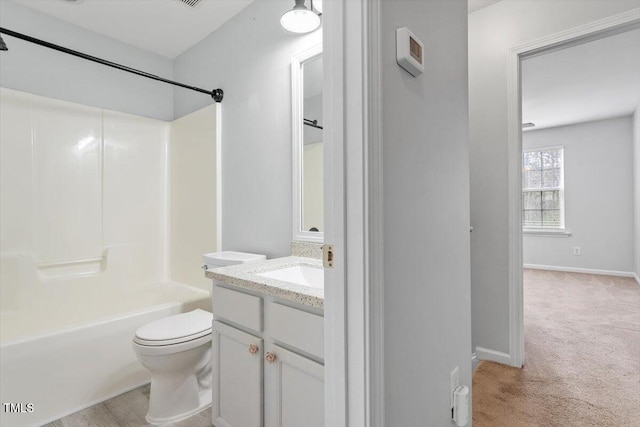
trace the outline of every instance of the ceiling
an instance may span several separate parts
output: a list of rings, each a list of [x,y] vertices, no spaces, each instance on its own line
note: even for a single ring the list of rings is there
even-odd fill
[[[634,30],[523,60],[522,66],[522,105],[523,123],[532,122],[536,129],[622,116],[633,113],[640,103],[640,30]]]
[[[489,6],[501,0],[468,0],[468,13],[472,13],[476,11]]]
[[[13,0],[13,2],[39,11],[78,26],[115,39],[168,58],[173,59],[210,34],[254,0],[201,0],[194,9],[177,0],[130,0],[124,1],[106,0]],[[468,11],[471,13],[497,2],[499,0],[468,0]]]
[[[11,0],[14,2],[87,29],[168,58],[173,59],[207,36],[248,5],[255,0],[202,0],[194,9],[177,0]],[[497,2],[499,0],[468,0],[468,13],[474,12]]]
[[[214,31],[254,0],[202,0],[194,9],[177,0],[130,0],[126,1],[106,0],[82,0],[74,2],[63,0],[12,0],[16,3],[34,9],[76,25],[171,59],[182,53]]]

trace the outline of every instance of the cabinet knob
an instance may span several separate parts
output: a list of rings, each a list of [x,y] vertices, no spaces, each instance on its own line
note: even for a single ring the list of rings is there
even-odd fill
[[[250,344],[248,350],[251,355],[254,355],[258,353],[259,349],[257,345],[253,344]]]
[[[273,364],[276,360],[276,356],[274,353],[268,352],[267,352],[265,357],[266,361],[270,364]]]

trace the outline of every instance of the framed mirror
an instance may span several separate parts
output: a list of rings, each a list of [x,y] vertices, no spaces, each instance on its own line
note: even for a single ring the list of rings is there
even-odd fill
[[[324,216],[323,161],[324,157],[323,132],[323,82],[322,45],[317,45],[292,57],[292,116],[293,130],[292,134],[293,150],[293,240],[315,242],[324,242]]]

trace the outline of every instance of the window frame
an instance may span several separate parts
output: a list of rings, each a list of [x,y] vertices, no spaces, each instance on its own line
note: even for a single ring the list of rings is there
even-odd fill
[[[523,201],[521,206],[522,226],[523,232],[527,234],[544,236],[545,235],[570,235],[570,232],[567,230],[565,220],[565,181],[564,177],[565,173],[565,145],[556,145],[554,146],[549,146],[525,149],[522,150],[521,161],[521,198],[524,199],[524,194],[528,193],[550,191],[558,191],[559,195],[559,208],[560,218],[558,227],[526,227],[524,217],[525,207]],[[524,188],[524,154],[530,152],[543,152],[545,151],[559,151],[561,160],[560,175],[560,185],[556,187],[537,188],[533,187]],[[540,212],[544,212],[543,208]]]

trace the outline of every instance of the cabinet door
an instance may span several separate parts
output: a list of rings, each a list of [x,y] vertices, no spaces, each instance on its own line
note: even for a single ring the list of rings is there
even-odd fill
[[[212,364],[213,368],[213,397],[212,404],[213,424],[217,427],[261,427],[263,423],[263,348],[261,339],[214,320],[212,334],[213,356]]]
[[[270,371],[268,377],[270,381],[268,388],[270,394],[266,417],[266,427],[324,427],[324,365],[275,345],[266,357],[266,369]],[[270,356],[275,356],[275,360]]]

